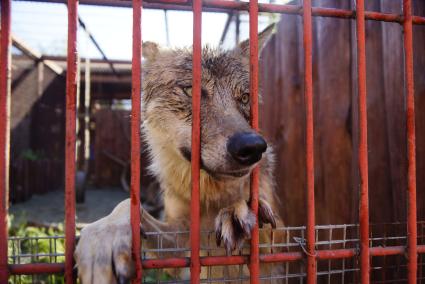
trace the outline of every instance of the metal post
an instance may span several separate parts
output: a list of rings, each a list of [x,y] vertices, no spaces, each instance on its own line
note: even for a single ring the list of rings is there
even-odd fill
[[[357,56],[358,88],[359,127],[359,137],[358,154],[360,181],[359,220],[360,224],[360,256],[361,284],[367,284],[370,280],[370,266],[369,243],[369,228],[368,173],[368,155],[367,132],[367,101],[366,78],[366,57],[365,34],[364,0],[356,0],[356,6],[357,16],[356,21],[357,43]]]
[[[250,80],[251,126],[255,131],[259,131],[258,114],[258,0],[250,0],[249,5],[249,29],[250,51]],[[259,283],[259,231],[258,222],[256,222],[251,234],[250,259],[250,283],[253,284]],[[253,171],[251,177],[251,182],[250,197],[251,203],[250,205],[252,210],[258,219],[258,206],[259,196],[258,192],[259,184],[259,170],[258,166]]]
[[[304,94],[306,122],[306,171],[307,193],[307,198],[306,202],[307,206],[307,277],[307,283],[311,284],[316,283],[316,268],[315,235],[315,213],[314,190],[314,148],[313,109],[313,93],[312,70],[312,14],[311,0],[304,0],[303,5],[303,30],[304,62]]]
[[[10,57],[11,35],[11,0],[1,0],[1,32],[0,67],[0,240],[2,240],[0,243],[0,283],[8,283],[8,245],[7,241],[8,235],[8,220],[7,216],[8,208],[9,178],[9,155],[10,137],[9,133],[10,125],[10,78],[11,74],[10,69]]]
[[[78,4],[78,0],[68,0],[68,39],[67,62],[66,93],[66,126],[65,149],[65,279],[66,283],[73,283],[73,267],[74,265],[73,256],[75,245],[75,178],[76,162],[75,158],[76,150],[76,105],[77,83],[77,26]]]
[[[131,205],[131,218],[132,240],[132,255],[136,268],[136,274],[133,283],[141,283],[142,277],[141,252],[140,227],[140,155],[141,151],[140,146],[141,105],[141,67],[142,43],[141,26],[142,0],[133,0],[133,46],[132,69],[132,98],[131,121]]]
[[[201,93],[201,76],[202,72],[201,59],[202,46],[201,45],[202,17],[202,0],[193,0],[193,47],[192,70],[193,75],[192,82],[192,139],[191,143],[192,147],[191,151],[192,155],[191,164],[192,186],[191,193],[191,224],[190,228],[191,260],[191,283],[195,284],[200,282],[200,273],[201,269],[200,264],[200,194],[200,161],[201,157],[200,136],[200,115]]]
[[[408,158],[408,209],[407,224],[408,246],[407,250],[408,260],[408,282],[412,284],[416,283],[417,275],[417,227],[416,190],[416,157],[415,114],[414,91],[413,57],[412,15],[412,7],[411,0],[403,0],[403,11],[404,19],[403,23],[404,35],[404,54],[406,97],[406,111]]]

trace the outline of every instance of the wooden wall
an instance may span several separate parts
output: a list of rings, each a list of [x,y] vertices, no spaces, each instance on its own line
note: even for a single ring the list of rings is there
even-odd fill
[[[313,23],[313,65],[314,95],[316,223],[323,224],[358,223],[358,191],[359,185],[357,165],[357,110],[355,32],[355,21],[315,17]],[[406,217],[406,169],[407,165],[406,150],[402,27],[398,24],[367,21],[366,26],[369,166],[370,222],[385,222],[404,221]],[[263,91],[263,103],[261,107],[260,122],[265,135],[274,146],[277,158],[276,174],[279,194],[282,204],[280,212],[288,225],[306,224],[305,191],[303,72],[302,21],[300,16],[282,15],[277,33],[263,50],[261,61],[261,76],[260,81]],[[418,220],[425,220],[425,31],[425,26],[414,26],[414,56],[416,111]],[[366,10],[401,13],[401,1],[366,1]],[[348,1],[322,0],[312,3],[316,6],[352,9]],[[414,5],[414,15],[425,15],[425,1],[415,0]]]

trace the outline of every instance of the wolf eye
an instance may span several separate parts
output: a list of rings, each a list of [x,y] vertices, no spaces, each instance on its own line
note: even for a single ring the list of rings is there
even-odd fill
[[[192,95],[192,87],[184,87],[183,90],[185,93],[187,95],[191,97]]]
[[[250,99],[250,97],[249,93],[244,93],[241,97],[240,99],[243,104],[248,104]]]

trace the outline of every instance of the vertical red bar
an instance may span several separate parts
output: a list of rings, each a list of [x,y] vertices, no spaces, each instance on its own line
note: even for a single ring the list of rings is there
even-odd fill
[[[136,268],[136,275],[132,282],[133,283],[141,283],[142,277],[141,251],[140,228],[140,155],[141,151],[140,146],[141,107],[141,54],[142,56],[141,23],[142,0],[133,0],[133,33],[132,78],[132,98],[131,121],[131,213],[132,243],[132,255]]]
[[[77,82],[77,36],[78,0],[68,0],[68,38],[67,61],[66,94],[66,126],[65,149],[65,279],[66,283],[73,283],[73,256],[75,245],[75,188],[76,152],[76,104]]]
[[[304,39],[303,43],[304,47],[304,77],[304,92],[306,112],[306,170],[307,192],[307,276],[307,283],[311,284],[316,283],[316,271],[315,238],[315,215],[314,192],[314,142],[313,119],[313,94],[312,71],[312,29],[311,0],[304,0],[303,5],[303,35]]]
[[[416,225],[417,221],[416,196],[416,162],[415,119],[414,87],[413,58],[413,46],[412,23],[412,7],[411,0],[403,0],[403,9],[404,19],[403,23],[404,31],[404,45],[406,86],[407,90],[406,97],[407,132],[408,158],[408,218],[407,222],[408,242],[408,282],[411,284],[416,283],[417,275],[417,229]]]
[[[192,71],[193,75],[192,84],[192,132],[191,151],[192,155],[191,166],[192,183],[191,198],[191,224],[190,228],[191,256],[191,283],[195,284],[200,282],[200,273],[201,269],[200,264],[200,193],[200,184],[199,180],[200,176],[200,157],[201,153],[200,138],[200,119],[201,91],[202,68],[201,61],[201,54],[202,50],[201,41],[202,19],[202,0],[193,0],[193,46]]]
[[[358,92],[359,122],[359,139],[358,154],[360,181],[360,198],[359,211],[360,233],[360,261],[361,283],[364,284],[369,283],[370,279],[370,265],[369,242],[369,229],[368,184],[368,155],[367,132],[367,103],[366,80],[366,57],[365,34],[365,21],[364,0],[356,0],[356,8],[357,12],[356,25],[357,36]]]
[[[1,0],[1,33],[0,66],[0,240],[2,240],[0,243],[0,283],[8,283],[8,247],[7,240],[8,236],[7,225],[8,195],[9,183],[9,144],[10,110],[10,55],[11,33],[11,0]]]
[[[258,0],[250,0],[249,5],[249,29],[250,51],[250,83],[251,117],[251,125],[254,130],[259,131],[258,115],[259,111],[258,110]],[[259,232],[258,221],[252,231],[250,251],[250,262],[249,266],[250,270],[250,283],[255,284],[259,283]],[[259,186],[259,170],[257,166],[253,171],[251,177],[251,187],[250,192],[251,208],[256,216],[258,216]]]

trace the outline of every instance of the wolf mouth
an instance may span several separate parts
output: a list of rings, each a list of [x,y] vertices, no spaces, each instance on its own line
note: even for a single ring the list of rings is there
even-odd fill
[[[203,170],[208,173],[208,174],[214,178],[218,179],[222,179],[227,177],[240,178],[245,176],[251,172],[250,168],[242,169],[242,170],[223,172],[217,172],[205,166],[204,162],[203,161],[201,157],[200,167]],[[183,157],[189,162],[191,162],[191,151],[187,148],[182,147],[184,148],[179,149]]]
[[[235,171],[223,172],[219,172],[213,173],[217,176],[224,177],[235,177],[239,178],[247,175],[251,172],[250,169],[243,169],[245,170]]]

